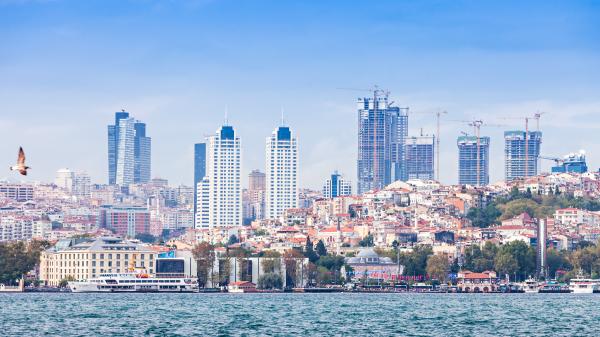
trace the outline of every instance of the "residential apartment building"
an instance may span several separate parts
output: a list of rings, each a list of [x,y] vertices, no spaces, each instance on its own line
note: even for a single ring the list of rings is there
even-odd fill
[[[285,210],[291,208],[296,208],[298,204],[298,157],[297,140],[292,133],[291,129],[286,126],[280,126],[267,138],[266,145],[266,199],[265,203],[266,217],[270,219],[277,218],[282,215]]]

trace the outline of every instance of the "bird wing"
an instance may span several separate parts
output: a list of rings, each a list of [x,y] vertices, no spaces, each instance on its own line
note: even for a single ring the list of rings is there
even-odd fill
[[[20,147],[18,157],[17,163],[20,164],[24,164],[25,162],[25,154],[22,148],[23,147]]]
[[[23,169],[19,170],[19,173],[22,175],[26,176],[27,175],[27,171],[26,169]]]

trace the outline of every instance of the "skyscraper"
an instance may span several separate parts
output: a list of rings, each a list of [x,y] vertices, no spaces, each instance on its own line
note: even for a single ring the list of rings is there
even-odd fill
[[[477,170],[478,169],[477,160],[477,136],[461,136],[457,138],[457,143],[459,154],[459,158],[458,162],[459,184],[464,185],[471,185],[476,186],[489,184],[489,153],[490,137],[479,137],[479,182]]]
[[[127,185],[133,183],[145,183],[150,180],[151,170],[151,138],[146,136],[146,124],[129,117],[129,112],[122,111],[115,113],[115,125],[108,125],[108,162],[109,184]]]
[[[208,138],[206,169],[206,175],[198,187],[196,222],[196,227],[209,227],[238,226],[242,225],[242,199],[241,176],[241,143],[240,138],[236,136],[232,126],[224,125],[212,136]]]
[[[136,120],[134,124],[135,135],[134,142],[134,183],[146,183],[150,181],[151,175],[151,138],[146,136],[146,124]]]
[[[398,107],[392,107],[388,99],[388,93],[378,89],[376,89],[372,98],[358,98],[358,158],[357,163],[358,185],[358,194],[374,189],[381,189],[395,180],[407,180],[404,146],[408,130],[408,115],[406,110]]]
[[[289,127],[285,126],[279,126],[266,141],[266,218],[277,218],[287,209],[292,208],[296,208],[298,203],[298,189],[297,185],[298,169],[298,160],[297,141]]]
[[[507,131],[504,133],[505,141],[505,177],[506,181],[510,181],[521,178],[534,176],[539,173],[539,169],[538,165],[540,152],[542,133],[538,131],[529,131],[526,143],[526,132],[522,131]]]
[[[435,147],[435,136],[420,135],[422,136],[415,136],[407,138],[405,146],[406,160],[406,170],[408,179],[415,179],[430,180],[434,179]]]
[[[248,192],[249,214],[249,218],[253,220],[260,219],[264,219],[265,215],[265,203],[266,181],[266,174],[257,170],[252,170],[248,176],[249,182]]]
[[[335,171],[325,183],[323,186],[323,196],[326,198],[334,198],[340,196],[347,196],[352,194],[351,182],[343,179],[342,175]]]
[[[196,143],[194,146],[194,212],[197,213],[198,189],[198,185],[206,175],[206,143]]]

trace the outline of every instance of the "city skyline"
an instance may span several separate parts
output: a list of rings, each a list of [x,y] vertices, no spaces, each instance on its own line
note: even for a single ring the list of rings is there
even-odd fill
[[[4,49],[0,56],[0,103],[3,112],[0,121],[7,137],[0,144],[0,154],[8,164],[14,160],[18,146],[23,145],[33,168],[25,179],[6,172],[0,176],[15,181],[52,181],[57,169],[64,167],[89,173],[94,184],[107,181],[105,131],[97,125],[106,125],[122,107],[147,124],[153,139],[152,177],[165,177],[173,184],[193,184],[193,146],[222,122],[225,106],[229,106],[229,118],[244,140],[243,176],[253,169],[264,169],[264,135],[269,133],[283,105],[287,119],[303,142],[299,150],[301,187],[320,189],[323,181],[336,169],[356,183],[356,99],[370,94],[336,89],[345,87],[367,89],[377,84],[391,92],[398,105],[411,107],[409,136],[422,128],[429,134],[435,134],[434,111],[445,110],[450,113],[442,118],[440,159],[442,164],[441,181],[449,184],[458,182],[456,137],[468,127],[445,120],[480,118],[488,122],[546,111],[539,124],[544,136],[542,155],[559,157],[585,148],[590,171],[597,170],[600,162],[594,130],[599,124],[600,103],[595,97],[599,68],[598,9],[597,5],[571,2],[549,5],[542,3],[520,4],[506,8],[499,5],[458,2],[451,4],[358,3],[353,6],[336,6],[338,2],[308,6],[267,2],[249,5],[229,2],[184,3],[111,3],[109,13],[93,2],[67,8],[66,2],[2,1],[0,15]],[[490,183],[504,179],[503,130],[523,130],[520,121],[511,120],[505,129],[483,130],[481,135],[490,137]],[[238,23],[235,32],[222,23],[224,12]],[[370,52],[384,47],[391,52],[385,55]],[[542,161],[543,171],[549,171],[552,161]],[[212,35],[200,34],[207,27],[214,27]],[[155,24],[168,28],[159,32],[150,28]],[[364,23],[360,29],[352,24],[359,19]],[[283,21],[282,13],[297,13]],[[367,41],[357,49],[356,40]],[[453,28],[459,19],[462,29]],[[120,11],[126,19],[113,15]],[[339,132],[330,132],[333,124]]]

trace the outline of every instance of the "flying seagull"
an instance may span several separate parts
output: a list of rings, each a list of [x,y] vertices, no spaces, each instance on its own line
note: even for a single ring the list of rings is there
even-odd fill
[[[21,175],[27,175],[27,170],[31,167],[26,166],[25,163],[25,154],[22,148],[20,146],[18,155],[17,164],[15,165],[10,167],[10,170],[14,171],[18,171]]]

